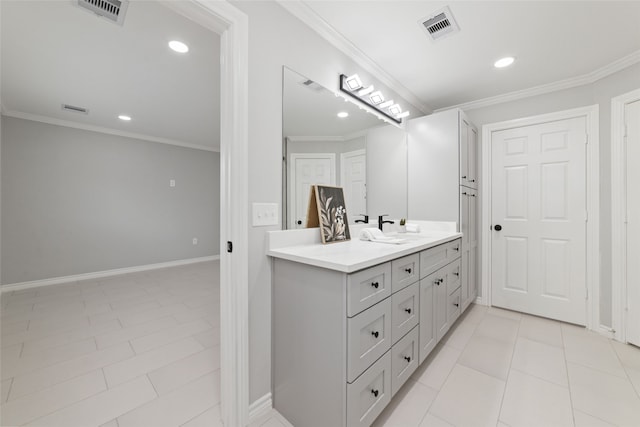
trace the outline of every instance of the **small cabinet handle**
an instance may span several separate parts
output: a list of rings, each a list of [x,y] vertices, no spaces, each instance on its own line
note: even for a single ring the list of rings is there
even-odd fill
[[[376,389],[372,389],[371,392],[374,396],[375,397],[377,398],[379,393],[380,392]]]
[[[454,303],[453,305],[457,307],[459,307],[459,303]]]
[[[463,176],[460,178],[465,179],[467,178],[467,176]]]
[[[463,192],[462,195],[466,195],[465,196],[469,194],[467,192]]]
[[[407,356],[404,356],[404,358],[409,364],[411,361],[411,357]]]
[[[459,276],[459,272],[455,272],[453,273],[455,276]]]
[[[456,251],[459,251],[459,247],[456,246],[456,247],[451,248]]]
[[[472,180],[468,180],[471,182],[475,182],[475,179],[470,179]]]
[[[439,286],[444,280],[445,279],[436,279],[435,284]]]
[[[412,311],[411,308],[406,308],[405,311],[406,312],[409,314],[411,314]]]
[[[405,272],[407,272],[409,274],[413,273],[412,272],[412,268],[405,268]]]
[[[379,334],[379,332],[377,331],[373,331],[371,334],[376,338],[378,338]]]
[[[379,287],[379,282],[372,282],[371,285],[373,287],[376,289],[380,288]]]

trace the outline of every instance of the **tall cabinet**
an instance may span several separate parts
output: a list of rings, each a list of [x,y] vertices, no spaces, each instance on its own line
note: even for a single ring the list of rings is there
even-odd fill
[[[408,178],[408,218],[412,220],[455,221],[458,225],[458,230],[464,233],[462,244],[461,304],[463,310],[476,298],[478,286],[478,214],[480,205],[478,191],[478,131],[461,109],[452,109],[411,120],[407,122]]]

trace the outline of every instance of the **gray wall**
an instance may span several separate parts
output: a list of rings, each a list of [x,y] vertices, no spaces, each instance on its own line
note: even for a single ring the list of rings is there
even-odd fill
[[[2,210],[2,284],[7,284],[214,255],[219,254],[219,153],[185,148],[2,116],[1,176]],[[169,179],[176,179],[176,187],[169,188]],[[198,245],[191,244],[194,237],[199,239]]]
[[[600,322],[606,326],[611,326],[612,307],[611,224],[611,99],[616,96],[640,88],[640,64],[636,64],[600,80],[592,84],[488,107],[465,111],[469,118],[479,129],[486,124],[558,111],[598,104],[600,117],[599,121],[600,167],[600,239]]]

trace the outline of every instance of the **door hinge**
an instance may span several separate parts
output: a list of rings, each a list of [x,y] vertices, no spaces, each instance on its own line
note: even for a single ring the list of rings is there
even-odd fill
[[[585,222],[588,222],[588,210],[585,210],[584,213],[584,218]]]
[[[589,142],[589,134],[585,134],[585,144],[586,146]]]
[[[233,243],[231,241],[227,241],[227,251],[228,253],[232,253],[233,249]]]

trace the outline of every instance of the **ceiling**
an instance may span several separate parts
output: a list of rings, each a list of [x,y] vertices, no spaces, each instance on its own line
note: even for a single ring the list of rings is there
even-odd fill
[[[96,126],[153,139],[185,145],[219,149],[220,38],[217,34],[175,13],[158,2],[134,1],[130,3],[122,27],[75,5],[73,1],[25,1],[1,0],[2,103],[3,113],[10,115],[43,116],[57,120],[75,122],[87,126]],[[174,38],[189,44],[190,50],[187,54],[177,54],[168,48],[168,42]],[[88,115],[61,110],[62,103],[89,109]],[[120,114],[132,116],[130,123],[117,119]]]
[[[453,1],[448,2],[387,0],[278,0],[290,12],[293,4],[305,8],[307,18],[312,15],[315,28],[323,27],[360,56],[359,64],[372,64],[382,80],[425,112],[450,107],[585,76],[616,62],[628,65],[640,61],[640,1]],[[123,27],[119,26],[76,6],[72,0],[46,1],[1,0],[2,106],[4,114],[31,117],[46,117],[109,129],[162,141],[212,149],[219,148],[219,36],[163,6],[161,2],[135,1],[130,2]],[[461,31],[434,42],[430,40],[419,24],[420,18],[428,16],[448,5]],[[188,54],[178,55],[166,47],[170,39],[181,39],[191,46]],[[495,60],[506,55],[516,56],[516,63],[509,68],[497,70],[492,65]],[[88,108],[88,115],[62,111],[62,103]],[[314,130],[290,129],[289,135],[308,136]],[[120,114],[132,115],[133,121],[123,122],[116,118]],[[334,131],[345,136],[346,129]]]
[[[640,1],[451,1],[447,2],[387,0],[347,1],[302,0],[320,19],[329,25],[417,98],[429,109],[440,109],[583,76],[635,52],[636,62],[640,59]],[[419,24],[420,19],[428,16],[448,5],[460,28],[459,32],[435,41],[430,40]],[[503,56],[513,56],[517,59],[512,67],[496,70],[492,64]],[[286,9],[290,0],[281,2]]]

